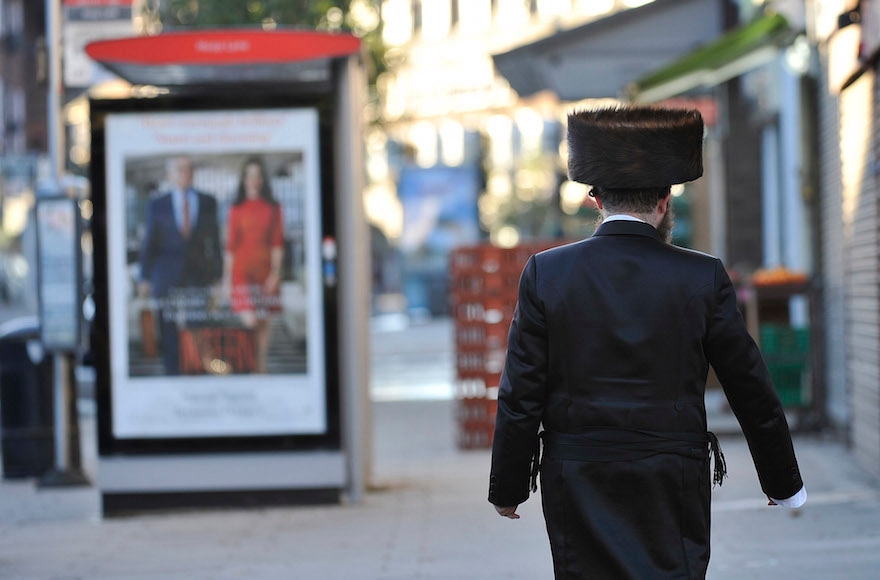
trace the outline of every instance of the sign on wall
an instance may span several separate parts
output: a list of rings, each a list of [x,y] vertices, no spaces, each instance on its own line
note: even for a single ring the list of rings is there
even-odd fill
[[[105,39],[131,36],[134,30],[132,15],[133,0],[64,0],[63,39],[63,75],[64,85],[69,88],[79,88],[88,87],[116,77],[88,57],[85,52],[85,47],[89,42]]]
[[[459,246],[474,244],[479,240],[480,234],[477,200],[480,188],[480,176],[475,166],[450,167],[442,166],[427,168],[408,166],[401,170],[398,183],[398,193],[403,209],[403,229],[399,243],[405,261],[404,290],[410,311],[429,311],[434,315],[448,314],[448,261],[451,251]]]
[[[111,362],[112,432],[117,439],[324,434],[327,430],[323,307],[321,265],[319,142],[318,113],[314,108],[111,114],[106,115],[106,194]]]

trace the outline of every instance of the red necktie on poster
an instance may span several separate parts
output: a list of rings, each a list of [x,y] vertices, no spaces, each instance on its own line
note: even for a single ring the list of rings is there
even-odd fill
[[[189,238],[191,227],[191,223],[188,192],[183,192],[182,219],[182,221],[180,229],[181,233],[184,238]]]

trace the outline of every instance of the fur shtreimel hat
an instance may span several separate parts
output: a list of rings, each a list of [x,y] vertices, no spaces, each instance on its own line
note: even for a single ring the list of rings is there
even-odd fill
[[[568,118],[569,178],[576,182],[612,189],[632,189],[662,187],[688,182],[698,178],[703,174],[702,158],[703,119],[697,110],[652,108],[648,107],[624,107],[573,112]]]

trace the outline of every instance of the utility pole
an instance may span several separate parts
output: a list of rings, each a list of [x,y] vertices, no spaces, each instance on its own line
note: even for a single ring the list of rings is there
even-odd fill
[[[75,356],[77,345],[72,345],[73,351],[59,348],[53,352],[54,380],[55,466],[40,479],[39,485],[47,487],[85,485],[90,483],[82,471],[80,465],[78,415],[76,411]],[[49,174],[47,183],[37,185],[37,197],[63,197],[61,182],[65,163],[63,125],[61,114],[62,81],[61,60],[61,0],[45,0],[46,50],[48,73],[47,112],[47,144],[49,163]],[[47,324],[41,304],[41,328]],[[79,239],[70,240],[79,251]],[[47,299],[41,289],[40,296],[41,303]],[[40,228],[38,223],[38,244],[40,244]],[[75,281],[79,282],[79,271],[75,275]],[[43,250],[38,253],[38,259],[42,259]],[[78,210],[74,216],[78,220]],[[80,261],[76,260],[78,270]]]
[[[48,72],[47,115],[47,138],[50,178],[57,186],[60,182],[64,167],[63,140],[63,133],[61,115],[62,72],[61,67],[61,0],[45,0],[46,42],[46,52]]]

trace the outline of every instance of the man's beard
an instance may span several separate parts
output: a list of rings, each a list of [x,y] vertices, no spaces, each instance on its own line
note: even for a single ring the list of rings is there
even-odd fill
[[[670,203],[667,204],[667,210],[657,228],[658,233],[663,241],[668,244],[671,244],[672,240],[672,232],[674,228],[674,215],[673,206],[670,199]]]

